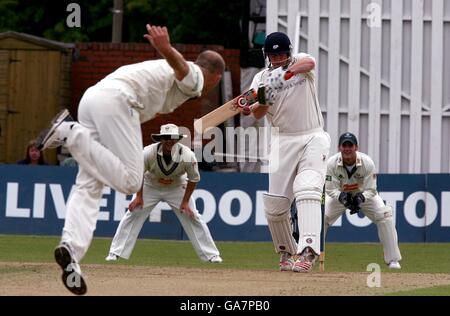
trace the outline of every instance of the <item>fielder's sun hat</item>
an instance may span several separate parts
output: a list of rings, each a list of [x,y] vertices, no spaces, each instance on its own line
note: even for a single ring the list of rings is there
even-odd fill
[[[160,130],[160,134],[152,134],[151,137],[153,141],[158,142],[162,139],[176,139],[178,140],[182,138],[187,137],[187,135],[180,134],[179,131],[178,127],[174,124],[166,124],[161,126]]]
[[[346,132],[342,134],[339,139],[339,145],[341,145],[345,143],[345,142],[349,142],[354,145],[358,145],[357,139],[355,135],[349,132]]]

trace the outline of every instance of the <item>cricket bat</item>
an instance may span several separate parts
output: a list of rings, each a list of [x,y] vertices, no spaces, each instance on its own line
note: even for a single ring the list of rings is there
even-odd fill
[[[194,129],[195,133],[202,133],[209,128],[218,126],[219,125],[228,119],[239,113],[239,107],[247,107],[257,102],[257,91],[254,89],[250,89],[237,97],[227,102],[221,106],[214,110],[208,113],[199,119],[194,122]]]
[[[325,237],[326,239],[325,232],[326,225],[325,216],[325,186],[324,184],[321,201],[322,223],[322,228],[320,236],[320,247],[319,266],[320,272],[324,272],[325,270]]]

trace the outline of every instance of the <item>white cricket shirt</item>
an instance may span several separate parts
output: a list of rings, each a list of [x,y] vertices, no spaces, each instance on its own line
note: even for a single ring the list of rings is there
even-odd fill
[[[378,194],[376,180],[376,169],[373,160],[367,155],[363,153],[357,152],[357,156],[355,168],[350,173],[344,166],[341,153],[340,152],[330,157],[327,163],[326,188],[326,193],[332,198],[338,198],[341,192],[350,192],[355,193],[361,191],[366,199],[371,198]]]
[[[193,182],[200,182],[200,176],[197,161],[195,155],[188,147],[178,143],[175,144],[172,149],[172,161],[167,165],[164,159],[160,143],[154,143],[144,148],[144,182],[157,186],[164,187],[170,187],[184,184],[188,181]]]
[[[318,99],[315,83],[315,75],[313,70],[305,74],[298,74],[288,80],[288,84],[280,91],[277,93],[274,104],[269,109],[266,116],[271,125],[279,128],[279,133],[302,133],[319,128],[323,128],[323,119]],[[267,68],[256,74],[252,83],[251,88],[257,89],[259,85],[270,70]],[[311,55],[300,53],[292,57],[291,65],[303,58],[308,57],[314,59]]]
[[[130,105],[136,108],[140,113],[140,119],[141,123],[145,122],[153,118],[158,114],[170,113],[187,100],[194,97],[199,97],[203,88],[204,79],[201,69],[197,65],[192,62],[187,62],[189,69],[189,73],[180,81],[175,78],[174,71],[164,58],[159,60],[152,60],[134,64],[122,66],[99,82],[99,85],[109,86],[116,86],[119,81],[119,88],[127,95]]]

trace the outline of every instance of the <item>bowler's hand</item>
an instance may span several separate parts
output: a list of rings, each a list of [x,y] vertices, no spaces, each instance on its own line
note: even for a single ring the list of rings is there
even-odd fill
[[[193,218],[194,218],[194,214],[190,207],[189,206],[189,202],[182,202],[180,208],[181,212],[188,216],[188,217]]]
[[[128,208],[130,212],[133,212],[136,208],[143,207],[143,198],[140,196],[136,196],[136,198],[129,204]]]
[[[166,27],[154,26],[147,24],[146,27],[148,33],[143,36],[151,43],[154,48],[163,53],[164,52],[170,49],[171,49],[170,39],[168,31]]]

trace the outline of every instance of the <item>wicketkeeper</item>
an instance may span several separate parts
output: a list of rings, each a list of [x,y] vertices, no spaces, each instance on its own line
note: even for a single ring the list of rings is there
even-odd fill
[[[393,221],[393,212],[392,207],[386,205],[377,192],[376,177],[376,169],[373,160],[367,155],[358,151],[358,144],[356,136],[351,133],[347,132],[340,136],[339,141],[339,152],[328,160],[326,183],[325,226],[325,231],[343,214],[346,209],[350,209],[350,214],[361,212],[377,225],[379,239],[383,246],[384,254],[384,259],[389,268],[396,269],[401,269],[399,262],[402,259],[398,245],[397,233]]]

